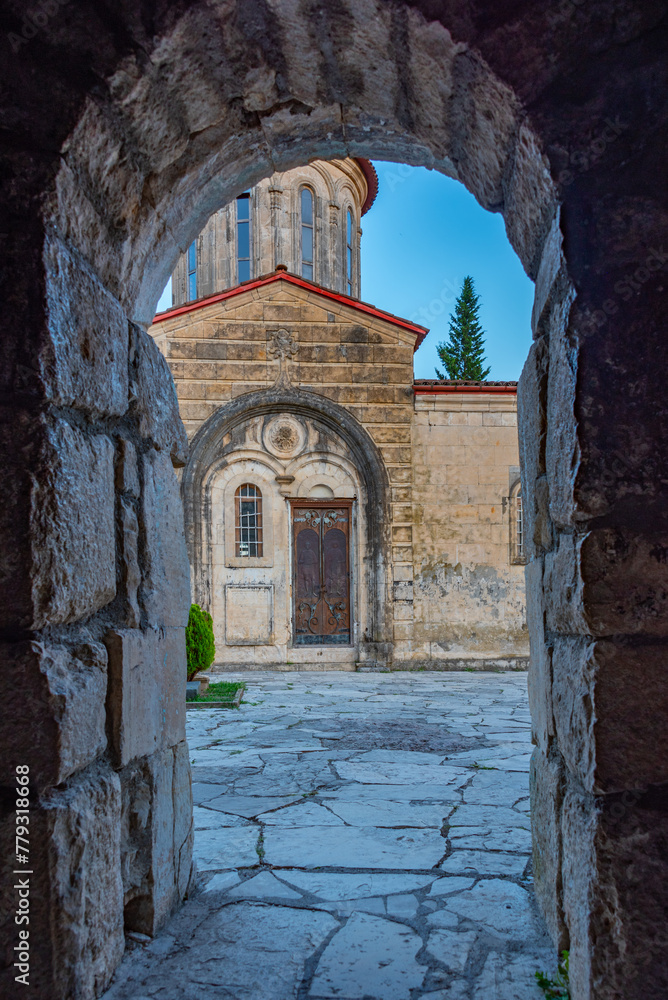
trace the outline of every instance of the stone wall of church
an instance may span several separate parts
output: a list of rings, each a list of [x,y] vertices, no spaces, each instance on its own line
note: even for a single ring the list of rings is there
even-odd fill
[[[405,660],[427,666],[526,668],[529,651],[525,607],[524,564],[514,536],[517,511],[513,497],[519,478],[516,394],[512,389],[507,392],[453,392],[416,395],[412,429],[414,546],[413,621],[395,644],[395,663]]]
[[[299,392],[314,393],[343,407],[365,430],[381,456],[389,486],[386,533],[385,572],[383,602],[391,608],[388,624],[375,623],[361,656],[386,661],[394,636],[392,628],[406,628],[406,607],[403,601],[392,602],[392,587],[413,579],[412,475],[413,351],[416,333],[373,315],[364,315],[335,300],[326,300],[320,293],[280,280],[236,295],[232,298],[161,320],[151,331],[168,361],[175,380],[182,419],[191,438],[223,406],[241,396],[274,387],[283,368],[285,378]],[[283,327],[294,340],[294,353],[282,361],[272,353],[272,337]],[[341,662],[338,651],[318,659]],[[246,649],[239,662],[247,662],[250,655]],[[360,623],[361,634],[365,634],[365,622]]]
[[[356,643],[349,650],[325,646],[316,655],[291,647],[288,632],[289,536],[286,496],[307,496],[305,483],[313,478],[306,454],[295,455],[284,468],[266,442],[265,417],[249,412],[247,422],[223,436],[212,460],[221,467],[201,479],[202,524],[190,542],[194,591],[215,615],[219,662],[230,665],[257,664],[276,666],[306,662],[353,667],[356,662],[445,668],[526,667],[528,651],[524,604],[524,568],[511,553],[511,494],[519,479],[516,398],[513,388],[504,393],[413,394],[413,349],[416,333],[374,315],[369,316],[281,277],[274,282],[158,321],[151,330],[169,362],[176,384],[181,414],[191,440],[233,401],[286,382],[297,395],[314,393],[339,405],[358,422],[377,448],[389,482],[386,568],[376,582],[378,600],[388,609],[385,624],[370,625],[366,564],[373,543],[357,525]],[[266,501],[265,518],[272,535],[271,564],[234,566],[225,524],[232,516],[231,484],[239,486],[247,468]],[[271,594],[271,625],[263,642],[229,641],[227,585],[269,587]],[[326,447],[332,462],[317,479],[336,496],[358,496],[360,511],[367,502],[363,482],[346,447],[329,434]],[[282,361],[275,353],[275,336],[280,328],[293,346]],[[296,413],[307,439],[316,441],[321,433],[308,417]],[[288,486],[276,484],[288,472],[296,478]],[[205,554],[195,558],[196,542]]]

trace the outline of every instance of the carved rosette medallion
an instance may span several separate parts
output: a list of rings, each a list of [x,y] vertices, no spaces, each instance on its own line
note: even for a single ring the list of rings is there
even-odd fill
[[[263,438],[264,446],[269,453],[280,459],[285,460],[293,458],[302,451],[306,440],[306,431],[300,421],[290,415],[279,415],[268,420],[264,427]]]

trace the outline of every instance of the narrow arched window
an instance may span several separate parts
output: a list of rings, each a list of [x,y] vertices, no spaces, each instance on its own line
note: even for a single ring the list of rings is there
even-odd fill
[[[347,211],[346,230],[346,286],[347,294],[353,296],[353,261],[354,257],[353,250],[353,214],[349,207]]]
[[[300,199],[301,203],[301,275],[309,280],[313,280],[314,274],[314,230],[313,207],[313,194],[309,188],[305,187],[301,189]]]
[[[236,199],[237,257],[237,279],[238,283],[249,280],[251,276],[251,235],[250,231],[251,223],[251,205],[250,192],[245,192]]]
[[[187,256],[187,278],[188,300],[191,301],[197,299],[197,252],[196,241],[193,241],[188,249]]]
[[[262,524],[262,493],[254,484],[245,483],[236,490],[235,497],[235,557],[262,557],[263,553]]]
[[[521,484],[518,480],[511,490],[510,501],[510,544],[511,562],[517,564],[526,564],[526,554],[523,503],[521,491]]]

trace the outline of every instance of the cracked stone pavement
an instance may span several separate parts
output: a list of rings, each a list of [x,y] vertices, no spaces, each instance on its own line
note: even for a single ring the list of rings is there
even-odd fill
[[[418,673],[251,672],[234,675],[249,685],[240,710],[192,709],[187,718],[195,807],[197,884],[186,903],[156,939],[131,945],[104,1000],[405,1000],[542,1000],[533,973],[539,968],[553,971],[557,961],[534,903],[531,878],[528,770],[531,749],[525,675],[520,673]]]

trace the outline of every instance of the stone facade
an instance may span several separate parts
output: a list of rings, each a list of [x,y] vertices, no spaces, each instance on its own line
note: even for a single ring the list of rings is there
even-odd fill
[[[2,366],[4,458],[0,510],[3,636],[16,666],[2,671],[3,785],[14,795],[16,692],[38,671],[22,643],[66,645],[70,654],[137,619],[150,518],[142,528],[144,479],[125,473],[114,487],[135,510],[115,531],[116,597],[111,597],[108,521],[111,498],[106,439],[120,460],[134,447],[141,463],[157,450],[182,462],[169,379],[142,336],[167,277],[213,211],[262,178],[316,158],[366,156],[431,167],[459,179],[483,206],[503,214],[509,239],[536,286],[533,325],[536,342],[519,386],[519,423],[529,554],[528,609],[535,750],[533,801],[537,890],[556,941],[569,943],[573,1000],[662,1000],[668,994],[666,708],[668,486],[665,471],[667,357],[665,151],[665,5],[655,0],[505,5],[489,0],[430,5],[423,0],[359,0],[307,6],[185,0],[166,5],[147,0],[140,14],[130,4],[99,15],[91,5],[44,4],[28,13],[6,4],[4,114],[13,140],[7,144],[0,207],[4,252]],[[87,997],[110,979],[122,945],[118,906],[122,798],[103,755],[59,785],[49,785],[64,716],[51,722],[52,742],[37,740],[26,763],[38,773],[33,799],[44,850],[30,929],[36,944],[34,997]],[[3,922],[3,992],[14,993],[11,963],[17,927]],[[178,601],[185,571],[160,578],[165,601]],[[90,744],[71,749],[70,762],[96,753],[100,731],[92,724]],[[92,673],[72,670],[73,697],[85,699]],[[3,823],[3,848],[11,862],[15,817],[9,808]],[[78,519],[105,528],[89,554]],[[14,911],[13,878],[3,875],[3,914]],[[189,815],[187,795],[175,798],[176,833]],[[172,531],[150,544],[179,545]]]
[[[451,668],[525,667],[529,650],[524,615],[523,565],[513,562],[510,544],[512,488],[519,478],[515,386],[413,385],[413,352],[426,333],[425,329],[278,270],[274,275],[159,315],[150,331],[169,362],[192,447],[183,480],[194,594],[213,613],[219,666],[359,666]],[[298,646],[290,517],[290,498],[354,498],[350,564],[352,632],[344,645]],[[262,491],[264,543],[262,558],[235,558],[235,490],[249,482]],[[252,611],[244,601],[262,601],[251,615],[264,623],[254,639],[237,629]],[[294,438],[284,450],[277,448],[271,433],[281,428]],[[366,467],[372,453],[376,470]]]
[[[445,663],[458,669],[479,665],[504,667],[525,666],[528,653],[528,636],[526,624],[523,551],[514,534],[522,510],[518,510],[519,459],[518,455],[516,398],[514,386],[439,386],[417,381],[412,421],[414,621],[402,644],[399,658],[431,667]]]

